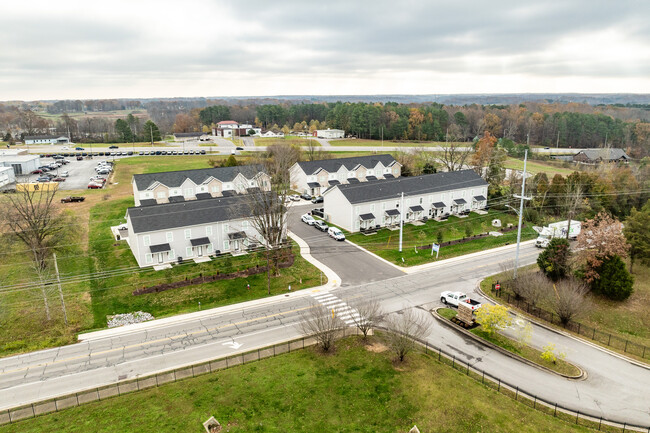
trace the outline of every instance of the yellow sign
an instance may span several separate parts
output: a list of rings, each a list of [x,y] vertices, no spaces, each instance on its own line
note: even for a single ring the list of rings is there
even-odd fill
[[[30,192],[34,191],[47,190],[45,191],[54,190],[58,190],[58,182],[40,182],[38,183],[18,183],[16,186],[16,190],[20,192],[23,191],[30,191]]]

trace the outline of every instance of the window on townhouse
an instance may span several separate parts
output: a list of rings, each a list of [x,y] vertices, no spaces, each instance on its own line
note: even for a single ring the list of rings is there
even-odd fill
[[[157,198],[165,198],[166,196],[165,192],[163,191],[159,191],[157,194]]]
[[[193,195],[194,195],[194,189],[192,188],[189,188],[185,189],[185,197],[189,197]]]
[[[145,253],[145,261],[148,265],[149,264],[153,262],[153,258],[151,253],[147,253],[146,255]]]
[[[422,204],[423,203],[423,199],[421,196],[419,199],[419,204]]]
[[[191,229],[185,229],[184,231],[184,235],[185,239],[191,239]]]
[[[192,247],[190,246],[188,247],[186,247],[186,257],[191,257],[193,254]]]
[[[370,212],[374,212],[375,210],[375,206],[376,205],[372,204],[370,206]]]
[[[228,233],[229,231],[229,225],[228,223],[224,223],[222,226],[223,233]]]
[[[358,215],[360,214],[360,206],[356,206],[355,209],[355,214]]]
[[[399,208],[399,204],[400,204],[398,200],[395,205],[396,208]]]
[[[145,235],[143,238],[143,245],[146,246],[150,246],[151,244],[150,235]]]
[[[168,252],[168,260],[172,261],[175,260],[175,254],[173,249]]]
[[[206,229],[206,236],[211,236],[212,234],[212,226],[207,226]]]
[[[384,203],[386,202],[382,203],[382,210],[385,210],[386,208],[386,203]]]
[[[213,253],[213,247],[212,243],[211,243],[207,245],[207,253],[209,254]]]
[[[223,243],[223,247],[224,251],[228,251],[230,249],[230,245],[229,240],[224,240]]]
[[[368,171],[367,169],[367,175],[370,176],[374,175],[374,171],[373,169],[369,169]]]
[[[246,220],[245,219],[242,223],[242,229],[248,229],[249,225],[249,222]]]
[[[166,232],[166,238],[167,242],[173,242],[173,232]]]

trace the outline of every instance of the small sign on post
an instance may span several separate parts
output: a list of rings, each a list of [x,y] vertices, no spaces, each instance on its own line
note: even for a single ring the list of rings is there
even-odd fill
[[[440,245],[433,243],[432,242],[432,246],[431,255],[433,255],[433,252],[436,251],[436,257],[437,259],[439,255]]]

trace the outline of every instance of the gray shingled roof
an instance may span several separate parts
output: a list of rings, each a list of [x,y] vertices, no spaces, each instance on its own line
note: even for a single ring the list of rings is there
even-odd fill
[[[622,158],[629,159],[629,157],[622,149],[618,148],[611,148],[609,149],[599,148],[597,149],[585,149],[578,153],[583,153],[591,160],[596,160],[600,158],[606,161],[611,160],[617,160]]]
[[[403,192],[405,197],[416,195],[420,195],[453,190],[463,188],[488,186],[487,182],[472,170],[464,170],[452,172],[441,172],[433,174],[413,177],[402,177],[384,180],[380,182],[367,182],[355,184],[338,185],[331,188],[328,192],[335,188],[339,189],[349,202],[353,204],[400,197]]]
[[[224,221],[243,218],[250,216],[250,204],[248,196],[224,197],[210,199],[189,201],[182,203],[170,203],[147,207],[132,207],[127,209],[127,215],[130,217],[134,233],[138,233],[172,229],[176,228]]]
[[[253,177],[263,170],[262,166],[248,165],[243,166],[227,167],[220,167],[201,169],[186,170],[154,173],[139,174],[135,174],[133,178],[139,191],[145,190],[151,185],[156,182],[160,182],[168,187],[180,187],[187,178],[191,179],[197,185],[201,184],[209,178],[213,177],[223,182],[231,182],[240,172],[249,179]]]
[[[50,139],[57,138],[55,139],[62,138],[69,138],[63,135],[34,135],[32,136],[25,136],[24,138],[25,140],[36,139]]]
[[[386,154],[382,154],[380,155],[375,155],[365,156],[334,159],[311,161],[305,161],[297,163],[307,175],[313,175],[321,168],[330,173],[338,171],[342,165],[348,170],[352,170],[359,165],[369,168],[374,168],[379,161],[385,166],[389,166],[396,162],[392,155]]]

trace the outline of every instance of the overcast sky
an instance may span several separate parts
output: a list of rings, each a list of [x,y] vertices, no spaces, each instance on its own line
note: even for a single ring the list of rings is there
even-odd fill
[[[112,0],[100,2],[86,0],[2,1],[0,12],[0,100],[75,99],[134,97],[247,96],[302,94],[398,94],[553,92],[619,92],[650,93],[650,2],[646,0],[478,1],[387,1],[267,0],[231,1],[201,0]]]

